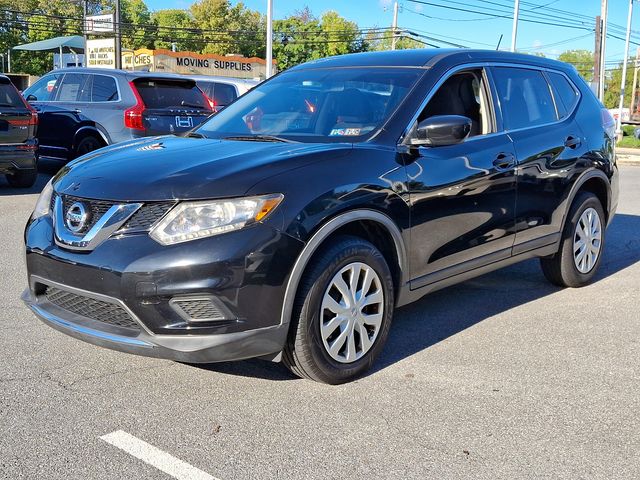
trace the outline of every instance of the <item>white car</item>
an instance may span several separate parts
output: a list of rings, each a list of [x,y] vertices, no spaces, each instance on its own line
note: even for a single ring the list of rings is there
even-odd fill
[[[224,108],[236,99],[260,83],[259,81],[251,79],[244,79],[216,76],[203,76],[193,76],[188,78],[195,80],[198,86],[211,101],[211,105],[214,110],[219,110]]]

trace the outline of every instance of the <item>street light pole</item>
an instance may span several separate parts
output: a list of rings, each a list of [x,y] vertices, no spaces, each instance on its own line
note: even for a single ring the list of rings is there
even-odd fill
[[[122,69],[122,49],[121,26],[121,11],[120,0],[116,0],[115,5],[115,19],[116,23],[115,48],[115,69]]]
[[[514,7],[513,23],[512,30],[511,48],[510,51],[515,53],[516,49],[517,29],[518,24],[519,10],[520,0],[515,0]]]
[[[623,63],[621,85],[619,107],[619,112],[616,125],[616,132],[619,137],[621,134],[621,127],[624,98],[626,82],[627,66],[628,62],[632,15],[633,11],[633,0],[629,0],[629,5],[626,35],[625,44],[624,59]]]
[[[266,44],[266,78],[270,78],[273,74],[273,4],[272,0],[267,0],[267,21]]]

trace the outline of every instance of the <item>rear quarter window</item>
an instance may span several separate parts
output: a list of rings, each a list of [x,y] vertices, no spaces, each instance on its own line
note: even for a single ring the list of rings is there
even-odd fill
[[[579,99],[579,94],[577,90],[564,75],[551,72],[547,73],[551,84],[558,109],[559,118],[563,118],[573,111]]]
[[[214,94],[213,98],[216,104],[222,106],[226,106],[233,102],[237,97],[236,88],[232,85],[221,83],[216,83],[214,89]]]
[[[149,108],[160,108],[183,107],[208,109],[205,98],[200,90],[194,83],[188,82],[158,79],[139,79],[135,81],[135,85],[145,105]]]

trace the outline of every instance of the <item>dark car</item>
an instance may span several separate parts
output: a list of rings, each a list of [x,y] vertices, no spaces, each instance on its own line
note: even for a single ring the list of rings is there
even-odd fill
[[[37,113],[31,108],[8,78],[0,74],[0,174],[4,174],[11,187],[26,188],[33,186],[37,178],[37,163],[38,157],[36,133],[38,122]]]
[[[463,50],[419,50],[344,55],[294,67],[259,85],[184,138],[161,137],[110,147],[70,163],[47,185],[26,228],[26,256],[29,284],[23,299],[46,324],[85,341],[126,352],[190,362],[211,362],[259,357],[281,360],[297,375],[327,383],[347,382],[370,367],[386,341],[394,309],[440,288],[531,257],[540,257],[544,274],[554,284],[578,288],[590,282],[601,262],[606,230],[618,202],[618,171],[615,163],[612,119],[572,67],[554,60],[504,52]]]
[[[208,99],[192,79],[170,74],[83,68],[67,68],[50,72],[24,91],[25,98],[39,112],[40,124],[38,133],[41,157],[65,162],[104,146],[141,137],[185,133],[203,122],[213,111]]]

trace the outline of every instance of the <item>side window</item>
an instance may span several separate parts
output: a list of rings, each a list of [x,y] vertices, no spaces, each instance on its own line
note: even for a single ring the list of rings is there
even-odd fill
[[[97,75],[92,75],[93,79],[91,94],[91,100],[94,102],[106,102],[118,100],[118,92],[115,78],[109,76],[96,74]]]
[[[495,67],[493,71],[498,95],[500,102],[506,130],[511,130],[536,126],[557,121],[556,111],[548,84],[543,74],[539,70],[507,67]]]
[[[558,112],[560,118],[564,118],[571,112],[572,112],[579,99],[578,92],[574,86],[568,81],[566,77],[558,73],[548,72],[547,74],[551,83]]]
[[[34,84],[25,90],[24,93],[25,98],[30,97],[28,101],[48,101],[52,100],[59,85],[59,81],[62,77],[62,74],[51,74],[43,77]]]
[[[91,77],[85,74],[67,73],[63,78],[58,90],[55,100],[61,102],[72,102],[79,101],[83,97],[87,97],[82,93],[85,86],[89,87],[89,83],[87,80]]]
[[[469,118],[472,122],[470,137],[487,134],[493,131],[488,98],[485,84],[482,69],[477,69],[454,74],[443,83],[431,99],[419,117],[418,122],[433,116],[446,115],[460,115]]]
[[[221,106],[227,106],[237,98],[235,87],[232,85],[221,83],[215,83],[213,100],[214,99],[216,105]]]

